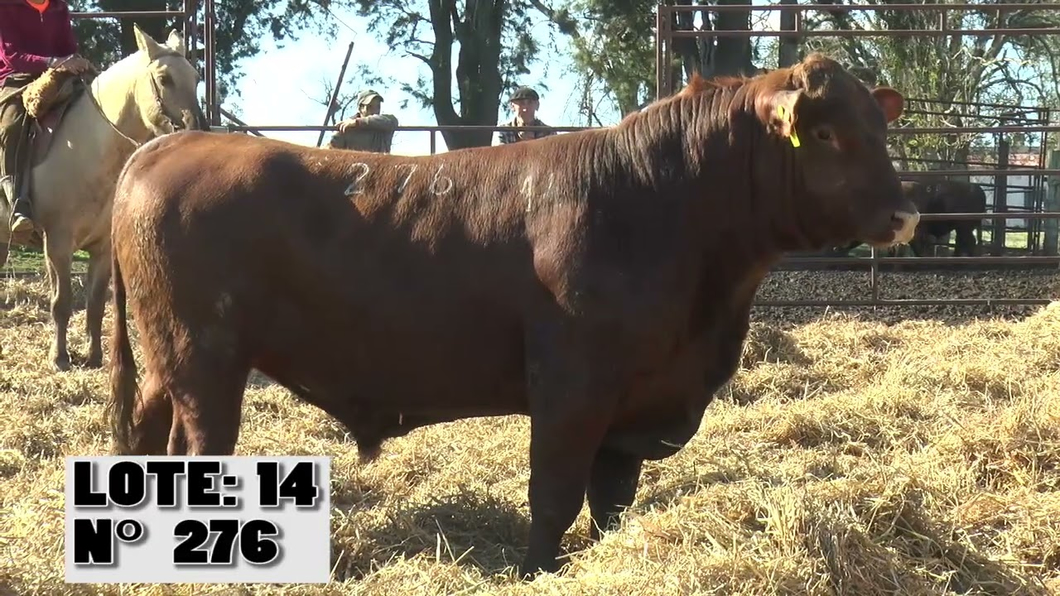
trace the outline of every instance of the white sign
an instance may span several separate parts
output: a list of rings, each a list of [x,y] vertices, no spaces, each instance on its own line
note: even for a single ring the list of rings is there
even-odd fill
[[[107,456],[66,458],[65,567],[67,583],[326,583],[330,576],[330,457],[223,457]]]

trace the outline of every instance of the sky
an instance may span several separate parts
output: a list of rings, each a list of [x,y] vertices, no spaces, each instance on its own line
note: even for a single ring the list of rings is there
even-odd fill
[[[271,39],[263,43],[261,53],[241,63],[244,75],[238,85],[242,98],[222,106],[250,125],[321,125],[326,109],[311,97],[324,97],[325,80],[334,82],[340,70],[349,42],[354,41],[354,50],[341,93],[355,93],[358,87],[355,64],[360,61],[372,66],[385,77],[399,72],[402,81],[415,82],[417,72],[429,71],[418,59],[403,56],[400,50],[392,50],[377,40],[374,33],[367,32],[367,19],[358,17],[353,10],[334,10],[337,21],[337,37],[331,38],[308,33],[278,49]],[[585,126],[585,121],[578,111],[577,77],[569,71],[571,50],[564,36],[555,34],[555,50],[542,43],[541,59],[530,66],[531,73],[519,82],[536,88],[542,98],[538,116],[547,124],[557,126]],[[400,106],[402,99],[410,99],[396,86],[374,86],[384,97],[383,112],[395,114],[401,125],[436,125],[436,120],[431,109],[421,108],[418,102],[410,100],[405,108]],[[394,135],[392,153],[406,155],[429,154],[430,132],[399,131]],[[315,145],[319,131],[265,131],[264,135],[301,144]],[[549,28],[543,17],[533,27],[538,40],[548,40]],[[597,115],[605,125],[617,123],[618,114],[605,111]],[[498,123],[510,119],[506,103],[502,103]],[[445,151],[444,140],[437,134],[438,151]],[[277,73],[283,73],[283,80],[277,79]]]

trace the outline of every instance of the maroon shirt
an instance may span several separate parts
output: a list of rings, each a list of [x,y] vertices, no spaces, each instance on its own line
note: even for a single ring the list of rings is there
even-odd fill
[[[77,43],[73,33],[68,6],[63,0],[51,0],[47,9],[42,14],[24,0],[0,0],[0,84],[12,73],[42,74],[48,67],[48,60],[53,57],[65,57],[77,53]]]

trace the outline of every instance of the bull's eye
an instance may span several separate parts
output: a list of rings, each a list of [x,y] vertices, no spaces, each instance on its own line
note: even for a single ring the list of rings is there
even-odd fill
[[[831,142],[834,137],[833,132],[831,128],[827,126],[819,126],[814,129],[814,134],[817,139],[823,142]]]

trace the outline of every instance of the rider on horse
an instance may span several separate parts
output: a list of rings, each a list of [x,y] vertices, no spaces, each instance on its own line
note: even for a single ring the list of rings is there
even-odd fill
[[[68,4],[63,0],[0,0],[0,191],[12,207],[11,232],[25,232],[33,230],[28,197],[23,196],[22,176],[27,174],[29,120],[19,91],[52,67],[77,74],[92,70],[92,64],[78,55],[78,45],[73,33]]]

